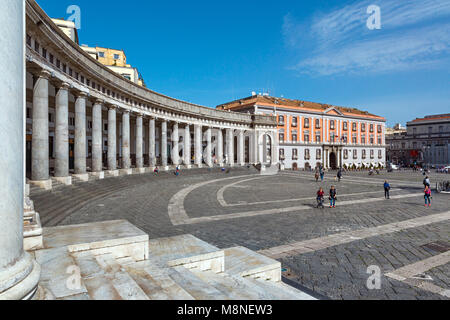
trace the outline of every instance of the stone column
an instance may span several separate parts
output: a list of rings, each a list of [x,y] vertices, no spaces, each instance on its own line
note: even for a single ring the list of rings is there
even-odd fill
[[[185,165],[188,169],[191,168],[191,142],[190,125],[188,124],[187,123],[185,127],[184,146],[184,163]]]
[[[195,125],[195,133],[194,131],[195,139],[195,165],[197,165],[200,169],[202,166],[203,161],[202,156],[203,151],[202,148],[202,126],[198,125]]]
[[[72,180],[69,174],[69,126],[68,122],[69,116],[68,110],[69,100],[69,92],[68,90],[69,86],[67,83],[63,83],[60,87],[56,95],[56,106],[55,129],[55,179],[56,180],[66,185],[72,185]]]
[[[131,168],[130,149],[130,113],[128,110],[124,110],[122,114],[122,168],[121,172],[125,174],[131,174],[132,172]]]
[[[144,167],[143,148],[143,116],[142,114],[138,114],[136,120],[136,167],[139,173],[144,173],[145,171]]]
[[[174,122],[172,132],[172,154],[171,152],[172,160],[172,164],[176,166],[179,165],[179,127],[178,122]]]
[[[168,170],[168,154],[167,127],[167,121],[165,120],[164,119],[161,125],[161,158],[162,166],[164,170]]]
[[[244,132],[243,130],[239,130],[238,141],[238,163],[240,166],[244,166],[245,164],[245,148],[244,144],[245,140],[244,136]]]
[[[25,1],[18,1],[0,0],[0,26],[2,43],[7,45],[0,46],[0,55],[2,59],[0,66],[0,96],[2,100],[0,118],[0,149],[2,153],[0,160],[0,277],[0,300],[15,300],[32,298],[36,290],[40,275],[40,268],[28,253],[23,251],[23,223],[24,201],[24,140],[25,124],[24,113],[26,104],[25,97],[25,65],[23,40],[25,36],[24,23],[24,7]],[[46,84],[40,83],[37,90],[44,94]],[[41,105],[45,109],[45,101],[44,96],[40,95]],[[45,117],[48,119],[48,112]]]
[[[268,156],[267,149],[268,141],[268,137],[266,133],[263,137],[262,157],[262,163],[265,164],[267,163]]]
[[[103,126],[102,115],[103,101],[97,100],[94,105],[92,109],[92,173],[100,178],[104,178],[103,169]]]
[[[234,141],[233,130],[231,129],[227,129],[226,131],[226,135],[227,155],[227,164],[232,167],[233,165],[234,167]]]
[[[218,164],[222,166],[224,161],[223,142],[223,136],[222,129],[219,128],[217,132],[217,158]]]
[[[108,113],[108,166],[109,174],[114,176],[118,176],[117,167],[117,135],[116,128],[117,124],[116,113],[116,106],[109,106]]]
[[[156,165],[156,120],[152,117],[149,121],[149,155],[150,167],[155,169]]]
[[[48,119],[49,89],[49,81],[50,73],[46,71],[42,71],[37,77],[34,87],[33,96],[33,112],[32,135],[32,183],[48,190],[52,188],[52,184],[49,175],[49,123]]]
[[[214,166],[213,165],[212,158],[212,134],[211,129],[209,126],[206,130],[205,137],[206,135],[206,144],[207,142],[205,153],[205,163],[210,167]]]
[[[87,95],[82,92],[78,94],[75,103],[75,144],[74,149],[75,177],[83,181],[88,181],[89,177],[86,170],[86,109],[86,105]]]

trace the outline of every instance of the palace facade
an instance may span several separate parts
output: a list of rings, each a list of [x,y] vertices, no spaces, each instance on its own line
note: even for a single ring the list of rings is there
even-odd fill
[[[304,101],[273,97],[265,95],[253,95],[253,96],[217,106],[217,110],[225,110],[234,111],[256,115],[272,115],[277,117],[277,127],[279,143],[279,157],[286,169],[309,169],[321,166],[331,169],[335,169],[340,167],[355,168],[385,167],[386,157],[385,141],[386,119],[357,109],[341,107]]]

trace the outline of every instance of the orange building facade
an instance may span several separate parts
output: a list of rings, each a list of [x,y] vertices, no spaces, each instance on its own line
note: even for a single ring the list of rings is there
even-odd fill
[[[340,167],[353,168],[373,168],[386,167],[386,151],[385,142],[386,122],[385,118],[352,108],[341,107],[324,104],[266,96],[256,95],[218,106],[217,109],[257,114],[276,115],[278,122],[278,137],[280,160],[286,169],[313,169],[320,166],[330,169],[335,169]]]

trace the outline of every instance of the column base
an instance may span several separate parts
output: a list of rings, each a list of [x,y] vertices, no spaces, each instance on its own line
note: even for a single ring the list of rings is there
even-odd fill
[[[0,283],[6,283],[6,281],[1,281],[2,280],[13,279],[18,283],[12,283],[12,286],[0,293],[0,300],[31,300],[36,292],[40,278],[41,268],[29,253],[24,252],[24,253],[20,260],[15,263],[12,267],[0,273],[0,279]],[[24,277],[23,274],[27,274]]]
[[[145,174],[146,172],[146,168],[136,168],[132,170],[134,171],[133,172],[136,174]]]
[[[201,169],[202,167],[203,169],[203,164],[196,164],[197,168]]]
[[[103,180],[105,177],[105,172],[103,171],[99,171],[101,172],[91,172],[90,175],[100,180]]]
[[[89,180],[89,174],[87,173],[83,173],[85,174],[73,174],[72,177],[83,182],[88,182]]]
[[[72,177],[70,176],[66,176],[68,177],[53,177],[54,180],[67,186],[73,185],[72,184]]]
[[[107,172],[106,170],[106,174],[109,175],[107,176],[118,177],[120,173],[119,174],[119,170],[109,170]]]
[[[121,175],[132,175],[133,173],[133,169],[120,169],[119,171]]]
[[[184,168],[189,170],[190,169],[192,168],[192,165],[184,165]]]
[[[163,168],[162,166],[162,171],[169,171],[170,170],[169,166],[164,166]]]
[[[52,181],[50,178],[49,180],[35,181],[30,181],[30,184],[38,187],[45,190],[52,190]]]

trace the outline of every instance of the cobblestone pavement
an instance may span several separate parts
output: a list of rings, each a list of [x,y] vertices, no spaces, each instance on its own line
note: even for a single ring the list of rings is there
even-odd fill
[[[327,174],[324,183],[316,183],[311,173],[299,172],[284,172],[274,176],[261,177],[254,168],[237,168],[223,174],[219,169],[197,169],[183,172],[178,178],[171,173],[137,175],[101,180],[61,188],[31,196],[45,226],[64,225],[122,219],[126,219],[146,232],[153,238],[179,235],[188,233],[222,248],[240,245],[253,250],[265,252],[271,249],[315,239],[322,241],[320,247],[303,250],[287,250],[288,254],[275,256],[287,270],[284,276],[318,293],[333,299],[448,299],[445,295],[432,292],[425,287],[421,288],[406,281],[396,280],[384,275],[443,253],[425,246],[439,240],[450,245],[450,223],[445,214],[450,210],[450,196],[445,194],[433,194],[433,207],[425,208],[422,194],[422,174],[410,172],[383,173],[369,178],[367,172],[346,173],[342,182],[335,182],[334,173]],[[424,272],[425,281],[444,290],[450,290],[450,265],[445,262]],[[315,194],[320,184],[327,194],[331,185],[336,185],[338,192],[337,209],[315,209]],[[379,266],[381,273],[381,290],[371,290],[367,288],[368,266]],[[172,210],[175,215],[185,212],[189,219],[175,226],[169,215],[168,206],[175,197],[180,203]],[[361,233],[362,228],[367,236],[329,242],[327,237]],[[392,185],[391,200],[384,200],[383,182],[387,178]],[[450,175],[430,174],[432,183],[442,180],[450,180]],[[408,228],[387,229],[399,222],[403,225],[412,221]],[[433,218],[440,214],[445,215],[439,221]]]

